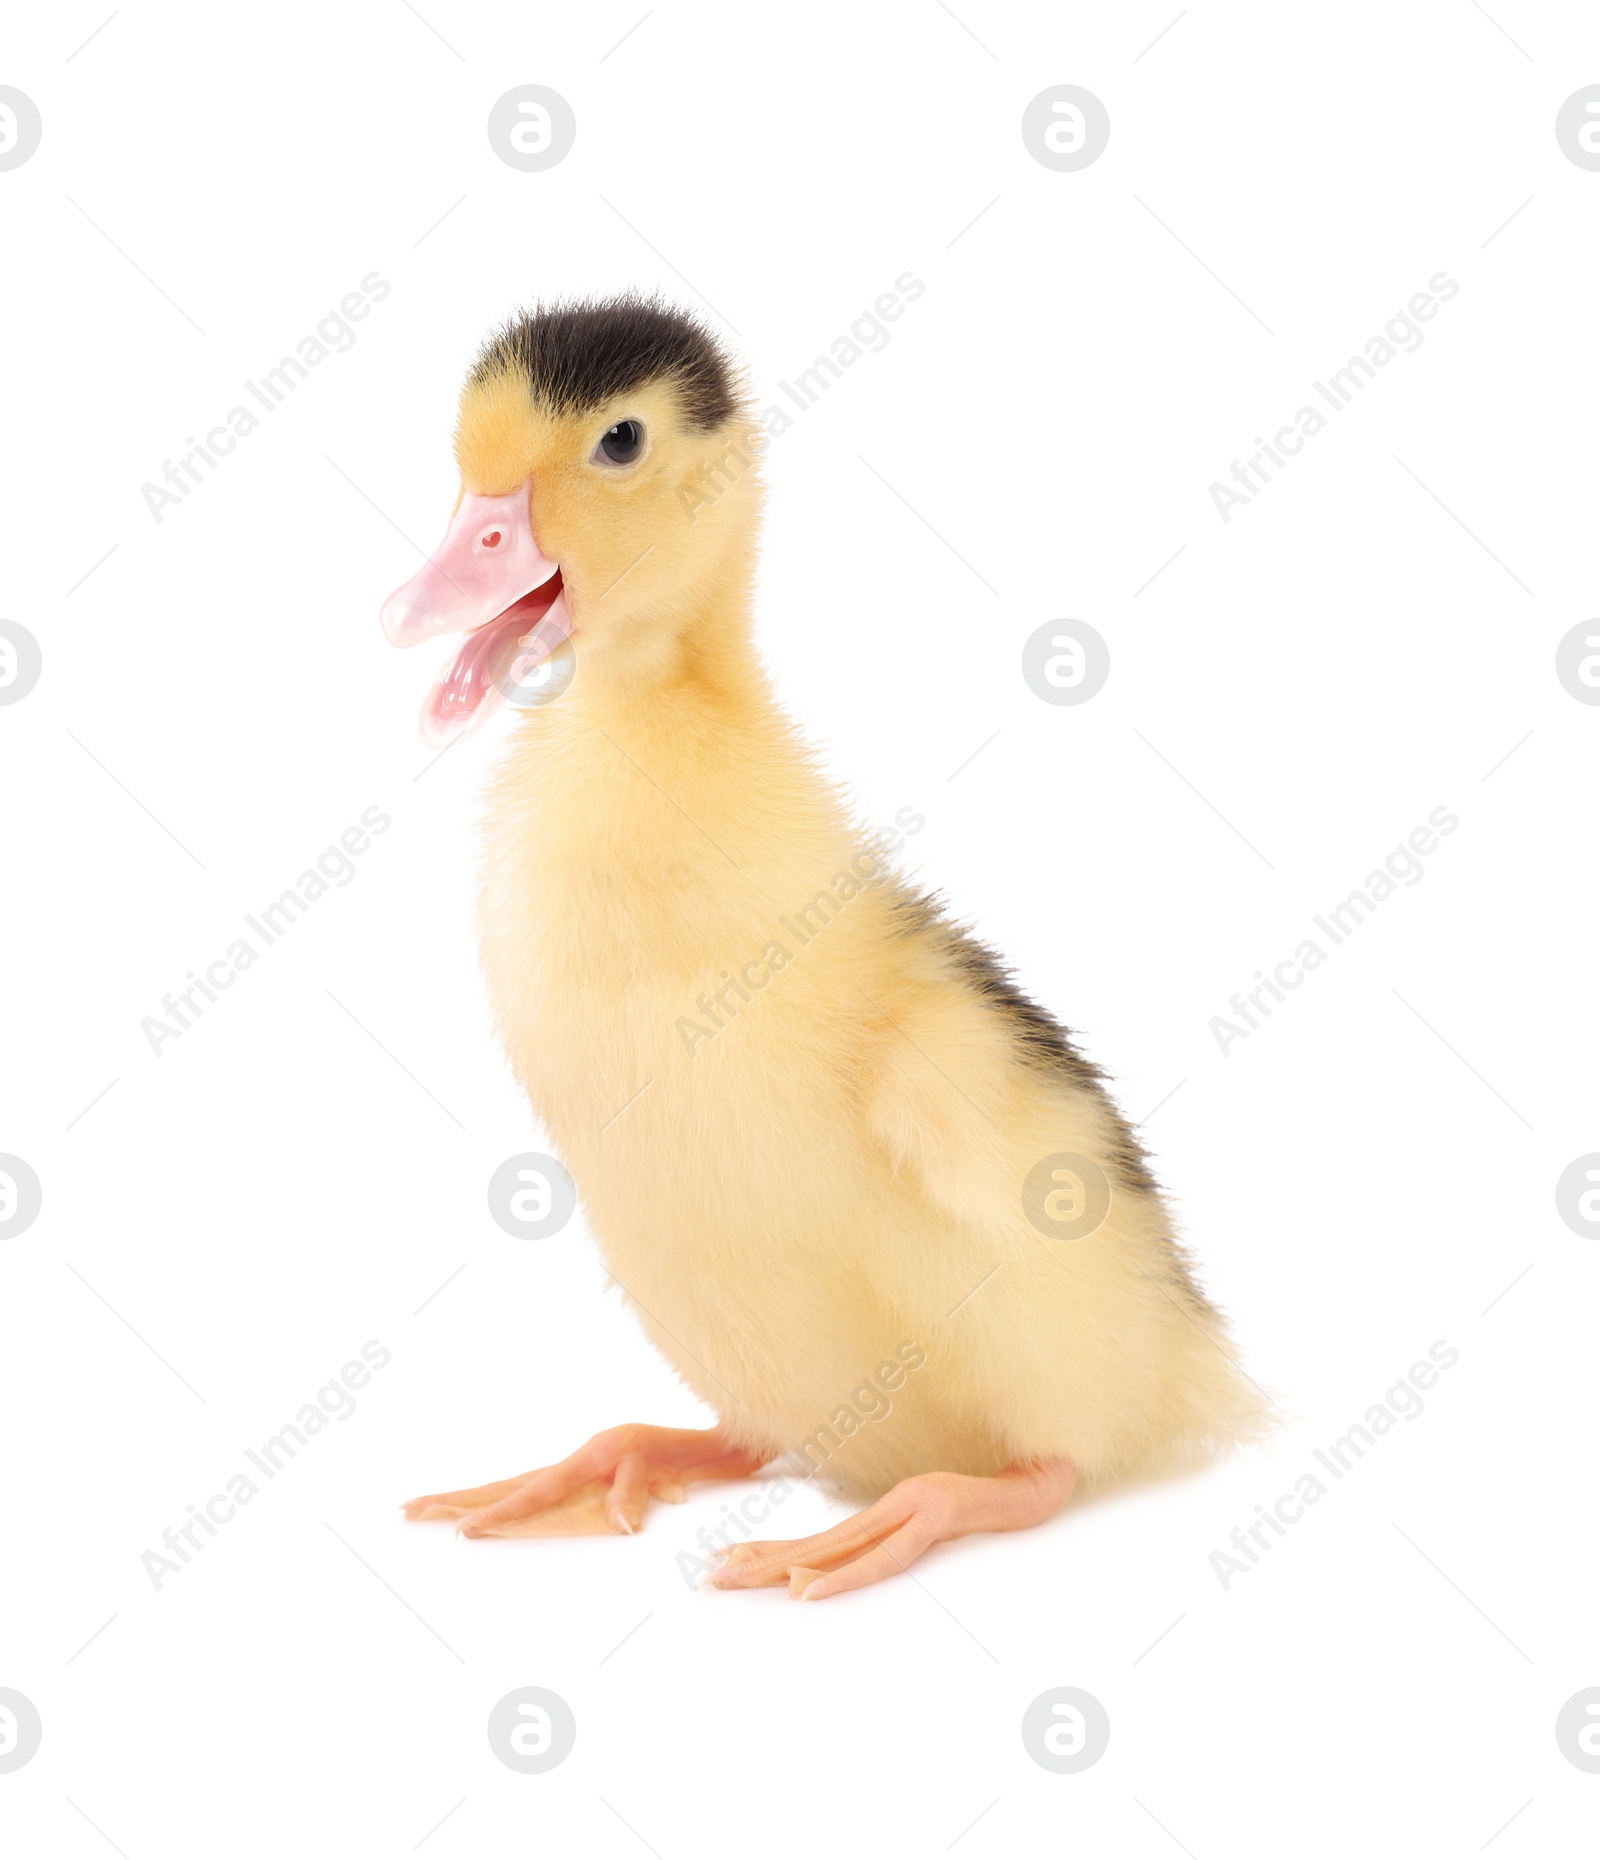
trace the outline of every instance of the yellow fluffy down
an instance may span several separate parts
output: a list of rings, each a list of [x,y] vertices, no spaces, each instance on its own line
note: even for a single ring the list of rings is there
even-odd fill
[[[1119,1116],[1090,1073],[1039,1057],[1015,1011],[982,985],[959,940],[875,854],[776,706],[749,639],[749,600],[759,496],[756,435],[739,420],[714,436],[684,431],[660,385],[585,418],[547,419],[503,384],[467,395],[458,444],[466,489],[500,493],[528,478],[539,546],[561,565],[576,625],[576,680],[560,699],[521,718],[489,800],[480,917],[483,958],[499,1032],[534,1109],[573,1174],[607,1263],[661,1352],[732,1435],[856,1495],[874,1495],[923,1470],[991,1474],[1011,1463],[1065,1455],[1091,1483],[1177,1467],[1259,1431],[1266,1407],[1189,1270]],[[1065,1151],[1096,1158],[1113,1184],[1109,1215],[1088,1239],[1046,1238],[1025,1216],[1022,1185],[1039,1161]],[[647,465],[619,484],[583,469],[597,429],[641,412],[652,433]],[[723,461],[707,497],[707,459]]]

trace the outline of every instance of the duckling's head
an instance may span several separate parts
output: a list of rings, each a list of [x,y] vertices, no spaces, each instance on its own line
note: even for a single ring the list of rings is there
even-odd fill
[[[381,620],[392,643],[406,646],[443,632],[467,635],[430,692],[421,719],[424,736],[440,747],[480,724],[507,695],[538,688],[537,667],[579,635],[585,677],[651,682],[695,668],[725,646],[728,629],[741,624],[760,494],[755,462],[760,439],[729,359],[700,320],[650,298],[628,296],[542,307],[507,324],[484,345],[462,392],[455,443],[462,492],[444,540],[418,574],[385,601]]]

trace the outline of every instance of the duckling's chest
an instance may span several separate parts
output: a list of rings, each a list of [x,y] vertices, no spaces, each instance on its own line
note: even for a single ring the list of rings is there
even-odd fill
[[[759,1437],[780,1443],[805,1430],[909,1333],[873,1272],[885,1236],[904,1227],[906,1207],[867,1136],[860,1100],[860,986],[872,989],[875,936],[864,899],[821,907],[814,860],[802,872],[744,841],[737,867],[692,845],[658,814],[636,841],[577,845],[558,832],[540,847],[534,828],[485,862],[481,900],[483,959],[503,1041],[537,1115],[578,1183],[591,1229],[654,1339],[688,1383],[718,1409],[732,1395]]]
[[[670,1183],[686,1219],[708,1199],[706,1160],[764,1155],[815,1177],[818,1155],[842,1156],[858,1140],[851,1118],[862,990],[884,948],[870,895],[834,881],[849,856],[821,815],[775,802],[773,777],[752,754],[719,775],[727,756],[707,754],[698,770],[670,765],[660,749],[614,746],[615,724],[574,717],[489,822],[479,903],[484,967],[502,1039],[534,1106],[593,1204],[612,1188],[636,1201],[642,1175],[660,1191]]]
[[[761,907],[762,885],[730,870],[720,879],[704,862],[666,845],[655,854],[641,845],[627,860],[560,857],[489,862],[484,871],[480,918],[486,976],[501,1036],[538,1113],[565,1144],[587,1151],[622,1108],[655,1093],[680,1123],[717,1116],[729,1099],[755,1090],[755,1075],[772,1062],[772,1042],[786,1038],[786,1004],[772,996],[774,931]],[[631,1128],[640,1132],[656,1121],[654,1115],[632,1119]]]

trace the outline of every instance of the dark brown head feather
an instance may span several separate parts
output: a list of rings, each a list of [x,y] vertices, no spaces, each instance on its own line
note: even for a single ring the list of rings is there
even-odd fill
[[[531,313],[510,321],[485,343],[471,374],[474,383],[508,371],[524,375],[537,402],[559,414],[579,413],[604,405],[654,380],[669,380],[679,388],[688,424],[701,431],[720,427],[738,405],[731,365],[714,335],[695,317],[651,297],[629,293],[610,298],[537,305]]]

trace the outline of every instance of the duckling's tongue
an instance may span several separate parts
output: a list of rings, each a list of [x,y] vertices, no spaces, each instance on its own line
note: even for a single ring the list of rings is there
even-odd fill
[[[419,722],[424,739],[439,749],[476,731],[520,687],[527,687],[530,673],[560,647],[573,631],[558,571],[549,582],[519,599],[501,615],[466,635],[454,657],[442,668],[425,701]]]

